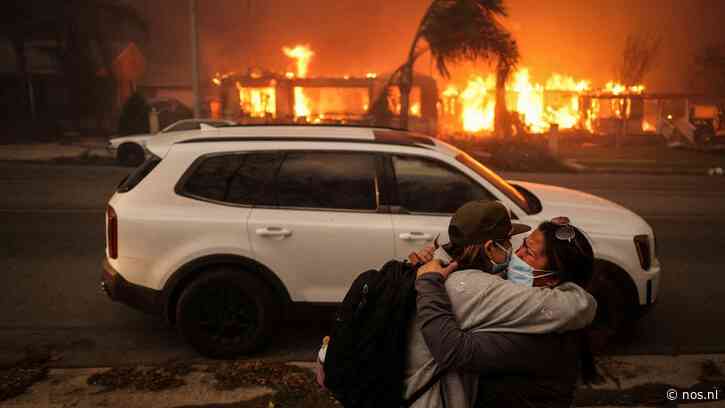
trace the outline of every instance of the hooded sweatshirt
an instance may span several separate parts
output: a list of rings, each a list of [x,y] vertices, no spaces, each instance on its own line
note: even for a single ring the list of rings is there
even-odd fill
[[[576,284],[565,283],[554,288],[530,287],[512,283],[498,276],[476,270],[461,270],[451,274],[445,282],[446,290],[450,298],[453,311],[462,330],[523,333],[528,334],[559,333],[584,328],[593,321],[596,311],[596,301],[590,294]],[[440,407],[468,408],[474,405],[479,376],[473,372],[448,372],[411,406],[415,408]],[[411,323],[407,355],[404,398],[408,398],[430,380],[436,372],[437,365],[425,342],[420,329],[421,321],[417,315]],[[451,262],[444,252],[436,254],[436,258]],[[446,391],[441,393],[441,386]]]

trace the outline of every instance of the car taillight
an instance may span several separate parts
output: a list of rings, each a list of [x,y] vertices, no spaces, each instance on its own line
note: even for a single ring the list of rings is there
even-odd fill
[[[117,215],[114,209],[109,205],[107,208],[106,216],[107,218],[107,245],[109,257],[112,259],[117,259],[118,255],[118,220]]]
[[[637,252],[639,259],[641,265],[644,270],[648,270],[651,265],[651,254],[650,250],[649,237],[646,235],[638,235],[634,237],[634,242]]]

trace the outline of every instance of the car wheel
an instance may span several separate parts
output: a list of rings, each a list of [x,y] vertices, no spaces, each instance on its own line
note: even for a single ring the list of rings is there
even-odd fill
[[[183,290],[176,307],[176,316],[178,329],[187,342],[202,355],[213,358],[229,358],[258,350],[268,339],[279,316],[279,308],[274,295],[266,284],[248,273],[229,267],[219,267],[202,272],[202,276],[191,283]]]
[[[592,295],[597,301],[597,313],[589,332],[589,341],[591,350],[596,353],[600,353],[612,345],[618,343],[627,343],[632,340],[635,323],[640,315],[637,290],[627,273],[615,265],[604,261],[597,261],[595,266],[589,290]]]
[[[138,166],[144,162],[145,156],[144,151],[142,147],[134,143],[127,143],[120,146],[118,150],[117,160],[121,165],[128,166]]]

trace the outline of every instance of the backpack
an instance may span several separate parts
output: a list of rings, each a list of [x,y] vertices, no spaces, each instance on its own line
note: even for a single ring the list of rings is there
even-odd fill
[[[403,388],[409,325],[415,313],[416,294],[415,289],[416,269],[412,264],[396,261],[389,261],[379,270],[369,270],[361,274],[355,279],[347,293],[338,312],[323,366],[325,374],[325,386],[345,408],[394,407],[408,406],[429,389],[441,376],[436,376],[408,400],[403,400]]]

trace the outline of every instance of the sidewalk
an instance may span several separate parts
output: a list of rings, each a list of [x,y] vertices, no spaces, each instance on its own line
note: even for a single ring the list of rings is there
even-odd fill
[[[3,406],[20,408],[41,406],[55,408],[71,406],[78,407],[113,406],[132,407],[260,407],[332,407],[339,406],[327,392],[320,390],[315,382],[313,373],[314,365],[306,362],[283,363],[279,362],[234,361],[190,365],[172,361],[164,366],[150,367],[98,368],[57,368],[35,373],[38,381],[21,394],[2,401],[8,388],[0,382],[0,400]],[[662,356],[616,356],[602,358],[598,364],[605,381],[601,385],[580,388],[577,397],[577,407],[656,406],[725,407],[725,354],[714,355]],[[16,383],[20,384],[30,369],[13,373]],[[9,376],[7,371],[0,371],[0,381]]]
[[[106,150],[108,142],[103,140],[90,138],[88,139],[83,139],[66,144],[56,143],[10,144],[0,145],[0,161],[28,161],[49,162],[61,160],[86,159],[92,158],[112,160],[114,156]]]

